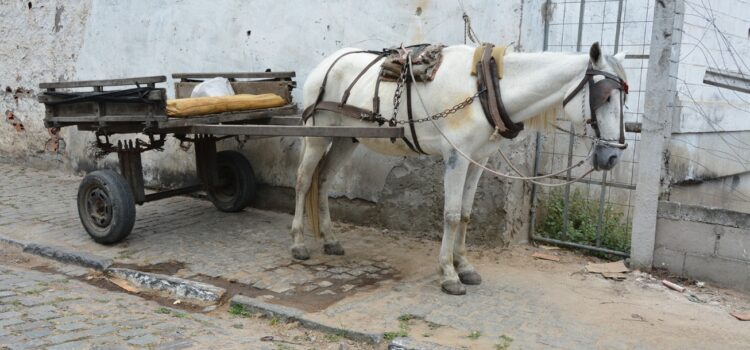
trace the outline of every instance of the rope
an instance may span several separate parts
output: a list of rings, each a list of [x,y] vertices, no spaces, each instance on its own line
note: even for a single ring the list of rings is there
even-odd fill
[[[441,135],[451,146],[455,150],[464,158],[473,164],[497,176],[510,179],[528,181],[541,186],[556,187],[565,186],[577,182],[587,176],[595,170],[592,168],[577,178],[563,183],[555,184],[542,183],[534,180],[552,177],[582,165],[590,158],[593,153],[593,148],[592,146],[586,158],[567,168],[555,173],[539,176],[524,176],[507,157],[501,149],[498,150],[503,158],[508,164],[519,176],[508,175],[487,167],[483,164],[473,159],[454,144],[440,128],[435,121],[431,119],[433,125]],[[430,114],[423,100],[417,84],[413,84],[416,93],[422,107],[427,115]],[[409,66],[409,72],[413,81],[415,81],[412,68],[412,63],[410,57],[407,57],[407,62]]]

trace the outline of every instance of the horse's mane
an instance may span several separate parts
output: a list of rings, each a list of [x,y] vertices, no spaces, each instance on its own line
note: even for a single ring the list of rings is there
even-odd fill
[[[557,117],[562,111],[562,105],[556,105],[529,119],[524,124],[529,128],[538,131],[548,131],[554,123]],[[613,70],[615,74],[624,80],[627,80],[626,72],[620,61],[613,56],[605,55],[604,58],[608,65]]]
[[[562,111],[562,105],[558,106],[554,106],[531,118],[527,119],[524,123],[528,128],[538,131],[548,131],[553,124],[557,117]]]

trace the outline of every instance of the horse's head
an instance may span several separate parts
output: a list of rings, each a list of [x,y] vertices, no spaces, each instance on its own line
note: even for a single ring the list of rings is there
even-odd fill
[[[591,47],[589,54],[589,63],[585,73],[578,84],[573,85],[565,94],[564,107],[566,116],[574,123],[586,123],[594,134],[593,167],[598,170],[608,170],[613,168],[621,158],[622,152],[627,146],[625,142],[624,116],[625,100],[628,90],[625,74],[622,63],[625,57],[624,52],[614,56],[603,56],[598,43],[594,43]]]

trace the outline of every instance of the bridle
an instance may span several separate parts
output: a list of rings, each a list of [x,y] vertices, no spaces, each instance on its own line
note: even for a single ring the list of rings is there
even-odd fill
[[[613,148],[626,149],[628,144],[625,141],[624,118],[624,100],[629,88],[627,82],[621,78],[613,74],[599,70],[594,69],[590,61],[584,77],[568,97],[563,100],[563,107],[574,98],[588,83],[589,89],[589,105],[591,113],[591,118],[585,121],[590,124],[595,133],[594,143]],[[621,91],[620,116],[620,131],[618,140],[604,139],[602,138],[596,115],[596,110],[609,100],[612,92],[615,89]],[[605,78],[594,83],[594,76],[602,76]]]

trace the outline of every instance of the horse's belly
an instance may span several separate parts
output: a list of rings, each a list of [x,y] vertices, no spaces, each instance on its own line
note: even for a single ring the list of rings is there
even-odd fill
[[[395,156],[401,156],[416,155],[416,153],[410,149],[406,143],[401,139],[397,139],[393,142],[389,139],[371,139],[361,139],[359,140],[364,146],[373,151],[384,155]]]

